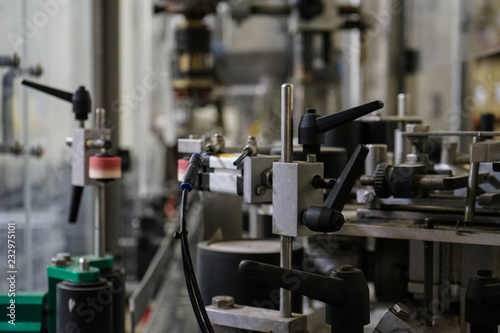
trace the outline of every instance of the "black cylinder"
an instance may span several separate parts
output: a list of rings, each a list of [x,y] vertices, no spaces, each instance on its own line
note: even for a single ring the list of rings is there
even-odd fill
[[[123,270],[114,267],[112,268],[105,268],[100,270],[100,274],[102,278],[103,278],[111,284],[111,289],[113,300],[112,319],[113,333],[125,333],[125,274]]]
[[[68,281],[63,281],[57,285],[57,327],[57,333],[76,332],[108,333],[113,332],[112,321],[113,298],[110,285],[109,283],[102,279],[100,281],[89,283],[76,283]]]
[[[265,240],[261,239],[247,240],[230,240],[215,242],[203,242],[198,245],[198,278],[201,292],[205,305],[211,304],[213,297],[226,295],[233,297],[236,304],[278,310],[280,301],[280,289],[239,274],[238,266],[243,259],[252,260],[278,266],[280,265],[280,244],[279,239]],[[302,248],[293,246],[292,266],[299,269],[303,258]],[[298,313],[302,312],[302,298],[300,294],[292,293],[292,311]]]

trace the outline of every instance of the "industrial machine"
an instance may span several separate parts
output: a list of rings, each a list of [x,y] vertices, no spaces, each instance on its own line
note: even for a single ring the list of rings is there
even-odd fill
[[[62,164],[52,170],[59,182],[46,181],[46,169],[36,174],[37,187],[24,180],[40,164],[23,165],[23,175],[12,181],[8,177],[16,172],[15,155],[41,156],[41,146],[30,148],[27,132],[45,120],[52,125],[37,127],[39,134],[54,124],[53,116],[41,119],[46,103],[25,98],[23,118],[24,146],[13,136],[13,86],[18,75],[40,76],[40,67],[20,67],[19,56],[0,56],[0,67],[7,67],[3,80],[1,162],[3,181],[9,201],[1,200],[10,238],[12,221],[31,220],[31,193],[48,183],[61,201],[69,200],[69,223],[84,219],[93,222],[94,253],[79,255],[56,253],[39,274],[22,273],[47,285],[43,292],[16,292],[0,295],[1,315],[16,321],[16,326],[0,321],[1,332],[193,332],[374,332],[424,332],[497,333],[500,325],[500,135],[493,116],[500,103],[497,72],[485,70],[474,80],[466,62],[480,58],[489,63],[499,54],[498,6],[493,2],[318,0],[162,0],[133,2],[23,2],[18,9],[22,27],[18,35],[7,28],[12,46],[23,47],[22,53],[52,46],[51,40],[61,38],[53,29],[54,21],[83,22],[88,12],[89,27],[82,25],[68,39],[83,44],[73,51],[93,59],[64,57],[72,67],[76,62],[86,69],[100,107],[92,113],[93,126],[84,127],[91,113],[90,93],[82,86],[72,93],[23,80],[23,84],[72,103],[77,126],[65,143],[71,148],[71,158],[50,152],[47,164]],[[121,177],[122,161],[111,153],[122,140],[131,147],[133,173],[112,196],[108,184]],[[42,247],[29,240],[44,239],[29,223],[18,223],[28,234],[15,235],[28,254]],[[47,239],[67,239],[68,244],[51,246],[64,249],[88,235],[74,229]],[[58,220],[66,211],[57,204],[45,220]],[[40,253],[18,261],[25,265],[43,261]],[[88,206],[79,207],[84,196],[94,200],[93,217]],[[72,195],[59,190],[71,174]],[[113,236],[112,255],[106,253],[105,234]],[[18,192],[15,216],[9,210],[13,191]],[[468,50],[469,42],[483,46],[480,55]],[[85,36],[90,31],[91,50],[84,50]],[[475,123],[478,103],[483,114],[480,125]],[[80,21],[66,18],[67,12],[76,13]],[[130,266],[126,276],[116,263]],[[84,64],[95,67],[93,76]],[[121,218],[108,219],[110,212]]]
[[[362,272],[347,264],[332,271],[332,277],[291,269],[291,238],[333,232],[339,234],[414,239],[425,239],[423,253],[419,253],[417,244],[410,257],[416,262],[424,262],[424,282],[409,281],[408,288],[415,298],[408,305],[397,303],[381,319],[374,332],[388,332],[397,329],[407,332],[437,329],[457,330],[458,313],[449,306],[459,305],[472,331],[497,330],[498,322],[492,319],[497,308],[498,292],[493,292],[488,319],[478,319],[467,300],[459,302],[456,295],[437,295],[434,279],[437,269],[442,277],[443,260],[436,267],[435,242],[484,242],[484,234],[492,232],[491,226],[497,223],[498,215],[496,199],[498,192],[496,140],[480,141],[484,137],[491,138],[500,134],[496,132],[432,132],[417,119],[401,118],[396,120],[406,126],[406,131],[396,130],[395,139],[405,141],[395,158],[404,162],[391,166],[386,144],[359,145],[337,180],[323,178],[323,172],[328,166],[316,162],[316,156],[320,156],[325,131],[341,125],[382,107],[379,101],[320,118],[312,108],[301,117],[298,142],[307,158],[306,162],[293,162],[287,114],[290,114],[292,85],[286,83],[282,88],[283,133],[282,152],[281,158],[257,154],[257,144],[251,136],[241,153],[224,154],[223,137],[179,139],[179,149],[187,153],[200,153],[196,170],[200,170],[198,175],[189,167],[195,162],[179,160],[180,180],[203,191],[240,195],[246,203],[259,205],[267,203],[272,207],[273,233],[281,236],[281,267],[252,261],[243,260],[239,266],[240,274],[323,301],[327,304],[325,317],[333,332],[361,332],[370,321],[367,284]],[[280,297],[280,311],[255,308],[249,304],[235,305],[235,297],[213,295],[213,305],[207,306],[207,313],[216,331],[225,329],[268,330],[277,329],[284,332],[304,332],[307,328],[307,320],[291,312],[290,294],[283,290]],[[470,170],[458,166],[454,143],[432,141],[432,137],[475,136],[470,148]],[[475,286],[478,279],[494,289],[497,285],[490,268],[472,274],[470,292],[482,299]],[[358,204],[350,204],[346,217],[341,213],[358,178],[363,173],[356,188]],[[441,144],[441,163],[433,163],[429,157],[430,147],[437,148]],[[201,287],[222,290],[212,284],[204,283],[202,275]],[[454,230],[455,236],[445,236],[448,228]],[[479,172],[482,163],[489,172]],[[323,204],[323,191],[329,192]],[[200,274],[210,275],[204,267]],[[397,230],[408,235],[394,235]],[[456,318],[444,323],[442,318]],[[447,303],[438,306],[437,299]],[[419,233],[424,229],[434,234]],[[205,297],[211,294],[201,290]],[[465,235],[468,240],[459,240]]]
[[[105,227],[105,208],[104,185],[121,177],[121,159],[108,153],[111,147],[110,130],[106,122],[105,109],[97,108],[94,114],[94,128],[85,128],[84,125],[91,110],[91,100],[89,92],[82,86],[72,93],[24,80],[22,84],[72,103],[74,116],[80,127],[73,129],[73,136],[65,141],[72,149],[72,177],[73,193],[70,204],[69,223],[76,223],[83,190],[85,186],[94,186],[96,191],[95,200],[94,233],[94,254],[90,255],[72,256],[68,253],[59,253],[51,259],[47,267],[48,289],[46,293],[19,292],[12,294],[2,295],[2,304],[6,305],[8,316],[10,303],[18,306],[14,318],[18,323],[14,325],[2,322],[2,331],[11,332],[19,332],[19,326],[23,332],[62,332],[70,330],[78,330],[84,332],[125,332],[125,278],[123,270],[114,266],[113,257],[105,253],[104,231]]]

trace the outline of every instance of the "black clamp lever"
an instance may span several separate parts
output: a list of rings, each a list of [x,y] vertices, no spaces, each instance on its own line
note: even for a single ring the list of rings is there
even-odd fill
[[[38,90],[53,96],[72,103],[73,107],[72,111],[75,115],[75,120],[82,122],[88,119],[88,115],[91,111],[91,98],[89,93],[84,86],[81,86],[73,93],[68,92],[50,87],[26,80],[22,80],[22,84]],[[69,217],[69,223],[76,223],[81,199],[84,187],[82,186],[73,186],[72,189]]]
[[[362,333],[365,325],[369,324],[370,318],[369,290],[363,272],[350,265],[345,265],[340,268],[333,270],[330,277],[292,269],[286,269],[276,266],[248,260],[243,260],[239,265],[240,274],[251,277],[257,280],[301,294],[326,303],[325,314],[325,320],[332,328],[332,332],[341,332]]]
[[[344,217],[341,212],[349,197],[350,192],[355,182],[364,169],[364,161],[369,151],[365,145],[359,144],[335,184],[332,190],[326,199],[322,206],[312,206],[304,212],[302,219],[302,223],[312,231],[321,232],[332,232],[340,230],[344,223]]]
[[[316,109],[307,109],[306,113],[301,116],[298,131],[299,144],[303,145],[303,152],[306,154],[319,154],[320,150],[321,144],[325,143],[325,132],[332,129],[361,117],[367,114],[382,108],[384,106],[383,102],[377,100],[372,102],[358,106],[336,113],[320,117],[316,113]]]
[[[91,111],[91,100],[90,95],[88,91],[84,86],[80,86],[74,93],[68,92],[36,83],[24,79],[21,83],[24,85],[28,86],[53,96],[72,103],[73,107],[73,111],[75,114],[75,120],[84,121],[88,119],[88,115]]]

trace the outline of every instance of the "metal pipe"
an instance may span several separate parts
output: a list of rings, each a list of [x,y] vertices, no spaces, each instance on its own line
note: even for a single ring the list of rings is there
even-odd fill
[[[283,163],[293,163],[293,84],[286,83],[281,86],[281,110],[282,114],[281,129],[282,148],[281,157]],[[280,249],[280,264],[282,268],[291,269],[292,261],[292,248],[293,238],[289,236],[281,236]],[[292,313],[292,306],[291,291],[281,288],[280,291],[280,315],[284,318],[291,317]]]
[[[94,128],[97,129],[102,129],[106,128],[105,121],[106,123],[106,113],[104,108],[97,108],[95,111]]]
[[[95,187],[96,192],[94,198],[95,205],[94,218],[94,252],[96,257],[103,257],[105,253],[105,196],[105,189],[103,184],[100,184]]]
[[[471,162],[470,166],[467,191],[465,211],[464,222],[473,222],[474,216],[475,207],[476,199],[476,194],[477,182],[479,170],[479,162]],[[473,137],[473,143],[476,143],[479,137],[480,136]]]
[[[14,56],[10,56],[0,55],[0,67],[18,67],[20,63],[20,60],[17,54],[12,55]]]

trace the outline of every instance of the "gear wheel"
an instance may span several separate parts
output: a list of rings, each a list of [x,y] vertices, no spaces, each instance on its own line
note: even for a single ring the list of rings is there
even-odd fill
[[[386,198],[392,195],[392,191],[390,187],[390,175],[392,171],[393,167],[385,163],[380,163],[377,167],[374,176],[374,186],[375,194],[380,198]]]

